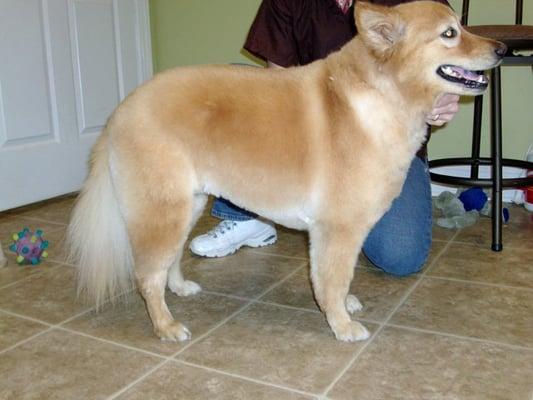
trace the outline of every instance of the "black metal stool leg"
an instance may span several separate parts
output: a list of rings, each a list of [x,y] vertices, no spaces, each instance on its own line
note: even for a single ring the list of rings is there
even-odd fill
[[[479,176],[479,165],[480,153],[481,131],[482,118],[483,100],[483,96],[475,96],[474,109],[473,134],[472,141],[471,153],[472,163],[470,177],[473,179],[477,179]]]
[[[501,69],[498,67],[491,71],[491,144],[492,180],[492,251],[500,251],[503,249],[502,242],[502,129],[501,106]]]

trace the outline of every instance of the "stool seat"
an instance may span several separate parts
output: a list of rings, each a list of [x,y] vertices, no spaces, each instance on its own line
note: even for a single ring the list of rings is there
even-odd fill
[[[475,26],[468,26],[464,28],[474,34],[490,38],[504,43],[508,46],[509,50],[528,50],[533,49],[533,26],[529,25],[479,25]]]

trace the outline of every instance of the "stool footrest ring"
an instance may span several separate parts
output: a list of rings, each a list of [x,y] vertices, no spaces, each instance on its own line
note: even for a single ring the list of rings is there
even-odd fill
[[[441,174],[430,171],[431,180],[435,182],[453,185],[489,187],[493,187],[493,180],[490,178],[468,177],[461,177]],[[492,158],[481,158],[477,159],[469,158],[446,158],[444,159],[431,160],[428,164],[430,169],[434,168],[456,166],[464,165],[469,166],[492,166]],[[520,187],[533,186],[533,176],[528,177],[516,178],[508,178],[502,179],[502,187],[507,188],[515,188]],[[512,167],[524,169],[529,169],[533,170],[533,162],[511,159],[502,159],[502,165],[505,167]]]

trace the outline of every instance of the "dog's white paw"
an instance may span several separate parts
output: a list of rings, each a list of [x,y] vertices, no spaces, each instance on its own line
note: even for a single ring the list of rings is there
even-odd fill
[[[363,307],[361,303],[357,298],[356,296],[349,294],[346,298],[345,303],[346,309],[348,313],[352,314],[363,309]]]
[[[193,281],[186,280],[179,284],[175,284],[171,282],[168,283],[170,290],[174,293],[179,296],[188,296],[196,294],[201,291],[201,286]]]
[[[333,329],[337,340],[348,342],[360,341],[367,339],[370,335],[369,331],[361,324],[356,321],[349,321],[351,322],[342,325]]]
[[[175,321],[165,326],[155,329],[155,333],[161,340],[166,341],[175,341],[173,342],[179,341],[179,342],[188,340],[192,337],[191,333],[187,327],[179,322]]]

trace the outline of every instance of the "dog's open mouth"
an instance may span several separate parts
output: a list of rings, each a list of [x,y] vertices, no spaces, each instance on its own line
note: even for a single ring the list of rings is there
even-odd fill
[[[437,73],[441,77],[446,80],[455,83],[460,84],[470,89],[485,89],[488,85],[488,79],[485,75],[469,70],[464,69],[460,67],[451,65],[443,65],[438,68]]]

